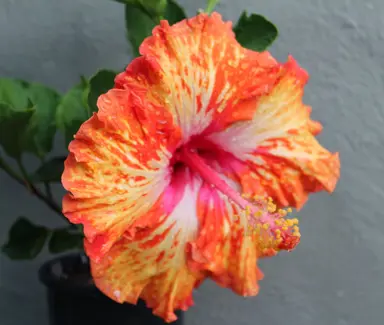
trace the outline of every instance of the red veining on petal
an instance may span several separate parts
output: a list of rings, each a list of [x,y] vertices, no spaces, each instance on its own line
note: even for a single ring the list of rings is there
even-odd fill
[[[242,48],[236,40],[231,24],[223,21],[218,13],[202,14],[171,26],[164,20],[140,46],[141,57],[132,61],[123,73],[116,77],[114,89],[99,97],[97,113],[82,125],[69,147],[62,183],[69,192],[63,201],[63,212],[72,223],[84,224],[85,249],[90,258],[93,277],[98,288],[112,299],[121,302],[136,303],[140,297],[158,315],[168,322],[176,320],[175,309],[185,310],[192,305],[192,291],[207,277],[243,296],[257,295],[262,274],[257,267],[258,258],[276,255],[280,250],[291,250],[299,243],[298,219],[287,219],[287,210],[278,210],[283,206],[302,207],[310,193],[322,190],[333,191],[339,176],[340,158],[321,147],[314,137],[322,128],[321,124],[310,119],[310,108],[301,102],[308,74],[290,57],[286,64],[279,63],[267,52],[259,53]]]

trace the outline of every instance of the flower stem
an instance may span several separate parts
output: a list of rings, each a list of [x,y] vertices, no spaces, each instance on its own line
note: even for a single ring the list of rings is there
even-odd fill
[[[10,177],[20,184],[26,188],[33,194],[42,201],[47,204],[50,209],[58,214],[68,223],[68,221],[63,215],[60,207],[52,200],[47,197],[38,189],[30,182],[29,177],[20,159],[17,162],[21,172],[23,176],[21,176],[16,172],[0,157],[0,168],[4,170]]]

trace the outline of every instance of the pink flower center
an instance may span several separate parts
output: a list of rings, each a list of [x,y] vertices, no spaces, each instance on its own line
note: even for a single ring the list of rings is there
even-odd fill
[[[287,213],[285,210],[277,210],[271,199],[262,198],[258,199],[245,197],[230,185],[222,173],[218,172],[213,166],[218,165],[222,168],[229,167],[225,164],[234,165],[239,162],[234,156],[216,145],[200,136],[193,138],[186,144],[179,148],[175,153],[171,162],[171,168],[173,168],[172,183],[178,187],[185,185],[189,181],[188,176],[192,174],[192,177],[197,175],[205,182],[215,188],[226,196],[234,203],[241,207],[244,212],[249,225],[255,229],[263,228],[275,237],[285,237],[291,235],[291,227],[297,223],[297,219],[287,220],[282,219]],[[298,236],[298,230],[294,226],[294,235]]]

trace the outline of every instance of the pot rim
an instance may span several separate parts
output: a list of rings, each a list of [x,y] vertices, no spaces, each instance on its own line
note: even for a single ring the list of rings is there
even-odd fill
[[[40,282],[50,289],[54,289],[62,291],[74,291],[88,293],[94,293],[99,290],[92,284],[83,284],[75,283],[66,279],[61,278],[53,272],[53,267],[57,264],[72,263],[75,261],[81,261],[85,264],[90,265],[87,256],[83,253],[68,253],[70,254],[61,255],[45,262],[41,265],[38,271],[38,277]]]
[[[38,270],[39,281],[46,286],[49,291],[52,292],[56,291],[60,294],[63,293],[71,295],[71,294],[80,295],[86,299],[90,297],[112,302],[112,300],[101,292],[93,283],[80,285],[59,277],[53,272],[52,267],[57,263],[76,261],[81,261],[89,266],[89,260],[85,253],[78,252],[74,253],[64,254],[53,258],[43,263]],[[151,308],[146,307],[146,304],[143,300],[139,299],[137,304],[127,304],[132,307],[143,308],[147,311],[151,310]],[[174,324],[183,324],[183,316],[184,312],[181,310],[175,310],[178,319]]]

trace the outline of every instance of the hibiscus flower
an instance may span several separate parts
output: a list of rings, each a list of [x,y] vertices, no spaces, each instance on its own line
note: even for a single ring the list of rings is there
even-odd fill
[[[321,124],[310,119],[311,108],[302,103],[303,89],[309,75],[291,57],[282,65],[267,52],[259,53],[242,48],[236,40],[230,22],[224,22],[218,13],[202,14],[170,26],[167,21],[162,21],[140,47],[141,56],[130,63],[124,72],[116,76],[115,87],[98,98],[98,112],[82,125],[70,145],[62,181],[68,192],[63,201],[63,212],[72,223],[84,225],[85,250],[90,259],[93,278],[98,288],[111,298],[119,302],[136,303],[140,297],[154,312],[168,322],[176,319],[174,309],[186,310],[192,303],[192,291],[207,277],[243,296],[256,296],[262,273],[256,266],[257,258],[274,255],[281,250],[292,250],[300,240],[296,219],[286,219],[284,207],[302,208],[309,193],[324,190],[332,193],[339,177],[339,158],[322,147],[313,137],[321,131]]]

